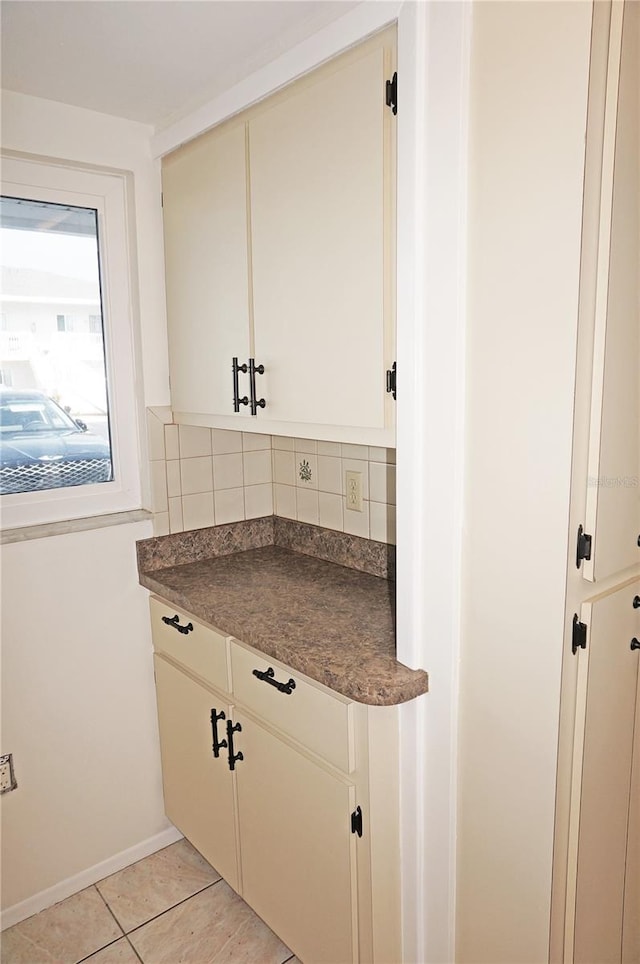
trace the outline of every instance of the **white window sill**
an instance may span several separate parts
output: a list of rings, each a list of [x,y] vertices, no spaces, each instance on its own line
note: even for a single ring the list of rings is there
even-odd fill
[[[0,544],[7,544],[32,540],[118,525],[153,520],[153,513],[143,508],[113,513],[109,513],[82,518],[7,529],[3,530],[0,534]]]

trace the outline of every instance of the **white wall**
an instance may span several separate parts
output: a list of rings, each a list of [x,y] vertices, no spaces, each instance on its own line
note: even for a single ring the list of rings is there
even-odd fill
[[[548,958],[557,743],[564,618],[583,177],[591,8],[588,2],[487,3],[475,6],[472,44],[469,239],[469,294],[463,626],[460,678],[457,961],[499,964],[540,963]]]
[[[135,540],[151,535],[151,523],[144,522],[6,545],[2,549],[2,652],[3,686],[2,753],[13,752],[19,788],[2,798],[3,846],[3,908],[14,908],[2,917],[5,925],[35,911],[169,841],[163,810],[146,593],[136,585]],[[141,404],[165,405],[169,401],[163,293],[162,241],[159,170],[149,151],[150,127],[36,98],[4,92],[2,104],[3,147],[8,150],[84,164],[133,171],[135,196],[133,262],[138,268],[139,298],[134,288],[134,317],[139,318],[141,376],[138,385]]]
[[[149,839],[167,827],[163,809],[146,592],[137,585],[134,540],[150,535],[150,523],[118,526],[8,545],[2,548],[2,717],[2,750],[14,754],[18,789],[2,798],[2,837],[3,907],[9,908]]]

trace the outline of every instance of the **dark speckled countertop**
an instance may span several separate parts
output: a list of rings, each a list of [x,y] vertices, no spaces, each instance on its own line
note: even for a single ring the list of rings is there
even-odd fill
[[[138,543],[140,584],[223,632],[246,643],[353,700],[372,705],[391,705],[404,702],[428,691],[428,677],[424,671],[409,669],[395,659],[395,584],[384,577],[326,560],[333,554],[344,560],[346,554],[360,569],[381,568],[381,544],[357,545],[368,542],[336,533],[333,541],[330,531],[273,518],[206,529],[200,538],[193,532],[174,538],[176,556],[171,552],[172,535]],[[206,542],[209,554],[203,558],[202,541]],[[290,547],[299,540],[301,552]],[[173,556],[178,565],[167,565]],[[318,559],[316,550],[326,557]]]

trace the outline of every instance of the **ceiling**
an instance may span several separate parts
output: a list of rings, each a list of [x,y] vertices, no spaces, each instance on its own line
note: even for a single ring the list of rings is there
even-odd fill
[[[1,42],[1,79],[3,88],[98,111],[161,127],[208,101],[359,4],[345,0],[3,0],[0,4]]]

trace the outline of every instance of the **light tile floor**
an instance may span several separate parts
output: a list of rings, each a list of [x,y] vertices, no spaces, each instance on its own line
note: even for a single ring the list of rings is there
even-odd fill
[[[138,862],[5,931],[1,939],[1,964],[77,964],[81,961],[97,964],[258,964],[301,964],[292,953],[186,840],[180,841]]]

